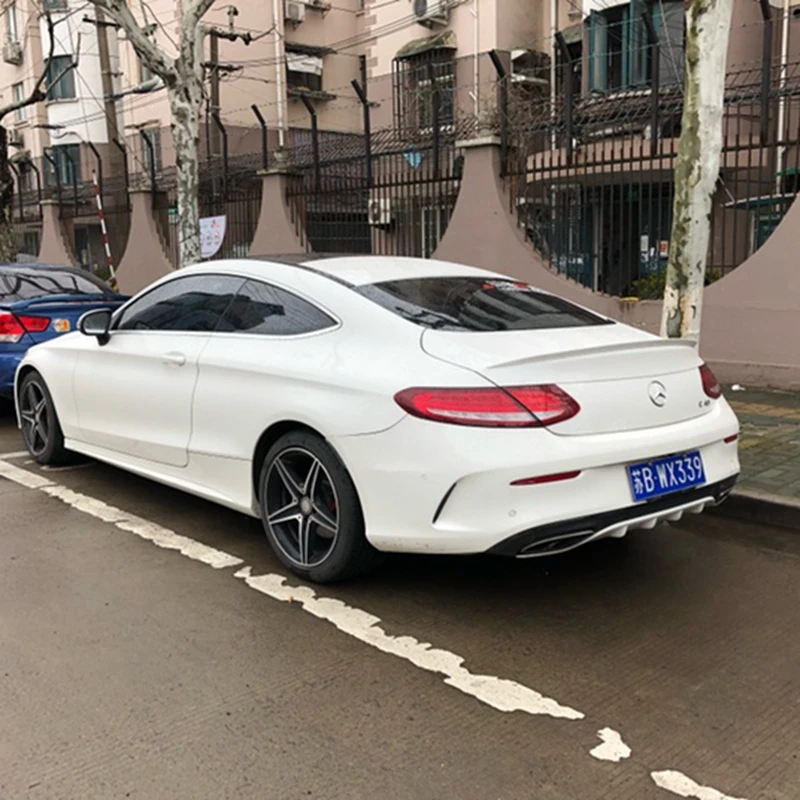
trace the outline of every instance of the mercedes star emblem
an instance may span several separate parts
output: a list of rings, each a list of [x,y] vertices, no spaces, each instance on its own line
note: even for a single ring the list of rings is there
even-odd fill
[[[666,388],[660,381],[653,381],[648,388],[648,395],[653,404],[659,408],[664,406],[667,401],[667,393]]]

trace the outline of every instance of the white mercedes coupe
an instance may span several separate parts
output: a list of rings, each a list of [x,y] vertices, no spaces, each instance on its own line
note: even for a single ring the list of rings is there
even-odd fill
[[[486,552],[524,558],[560,553],[605,537],[616,537],[719,504],[738,479],[738,423],[714,376],[691,345],[649,335],[500,274],[433,260],[377,256],[329,257],[308,255],[209,262],[168,275],[114,311],[96,309],[81,317],[80,330],[31,348],[16,374],[17,418],[30,454],[42,465],[61,463],[73,452],[89,456],[261,519],[270,545],[286,568],[318,583],[344,579],[371,569],[385,552],[468,554]]]

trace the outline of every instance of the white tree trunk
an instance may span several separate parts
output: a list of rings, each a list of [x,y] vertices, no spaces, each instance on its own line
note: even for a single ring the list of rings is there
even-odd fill
[[[675,190],[671,238],[661,325],[661,336],[699,341],[702,300],[710,232],[712,200],[718,176],[722,143],[722,122],[727,52],[734,0],[690,0],[687,11],[684,100],[680,145],[675,170]]]
[[[169,89],[169,96],[172,120],[171,127],[176,158],[179,261],[179,266],[183,267],[199,262],[201,258],[199,214],[199,161],[200,111],[202,95],[202,82],[191,75],[185,82]]]

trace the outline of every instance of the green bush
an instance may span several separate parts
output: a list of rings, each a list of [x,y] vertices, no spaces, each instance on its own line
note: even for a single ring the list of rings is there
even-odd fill
[[[666,269],[665,271],[653,273],[647,276],[634,281],[632,285],[634,296],[641,300],[659,300],[663,298],[665,289],[666,277]],[[707,286],[719,280],[722,276],[722,270],[718,268],[706,271],[704,283]]]

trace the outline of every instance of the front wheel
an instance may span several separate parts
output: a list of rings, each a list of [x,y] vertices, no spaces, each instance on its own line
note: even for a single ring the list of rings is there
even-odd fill
[[[282,436],[268,452],[262,468],[259,485],[259,497],[265,531],[271,547],[284,565],[302,578],[321,583],[344,580],[368,572],[380,562],[382,556],[365,539],[362,509],[352,479],[333,449],[321,438],[309,432],[295,431]]]
[[[22,381],[19,391],[19,405],[23,436],[27,450],[38,463],[44,465],[59,465],[67,462],[70,454],[64,447],[64,438],[51,395],[43,378],[38,372],[29,372]]]

